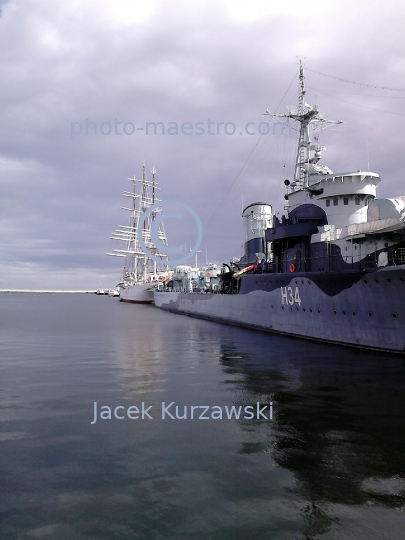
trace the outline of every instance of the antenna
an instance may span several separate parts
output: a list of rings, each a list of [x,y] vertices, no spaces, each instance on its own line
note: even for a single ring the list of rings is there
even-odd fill
[[[311,126],[313,131],[321,129],[324,124],[342,124],[342,120],[329,120],[324,118],[319,111],[317,105],[309,105],[305,100],[306,93],[305,86],[305,75],[302,61],[300,58],[299,63],[300,67],[299,72],[299,90],[298,111],[297,115],[291,108],[286,114],[276,114],[270,113],[268,109],[264,114],[276,118],[284,118],[296,120],[300,123],[299,139],[296,158],[293,190],[305,189],[309,187],[309,176],[314,168],[317,171],[324,170],[326,174],[331,172],[325,165],[316,165],[321,158],[321,154],[326,148],[317,144],[312,146],[311,141]]]

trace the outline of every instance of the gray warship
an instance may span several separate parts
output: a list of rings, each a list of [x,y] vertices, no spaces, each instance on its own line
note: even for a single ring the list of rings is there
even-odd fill
[[[316,132],[326,124],[339,124],[343,122],[324,119],[317,106],[306,104],[304,68],[300,62],[299,79],[299,104],[297,112],[291,110],[283,114],[267,114],[271,117],[299,122],[299,136],[294,179],[285,180],[286,213],[281,218],[274,214],[270,204],[258,202],[247,205],[242,214],[244,225],[244,254],[242,258],[224,265],[218,284],[211,288],[176,291],[168,281],[155,293],[155,306],[176,313],[259,330],[350,346],[405,353],[405,196],[383,199],[375,197],[381,179],[377,173],[366,171],[335,173],[320,162],[325,147],[319,144]]]

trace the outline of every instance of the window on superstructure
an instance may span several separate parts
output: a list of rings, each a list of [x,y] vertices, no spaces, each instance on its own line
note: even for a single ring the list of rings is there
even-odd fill
[[[334,206],[338,206],[338,198],[334,198],[333,200],[333,204]]]
[[[347,197],[346,196],[343,200],[344,205],[348,205],[349,203],[349,198]]]
[[[356,197],[355,199],[355,203],[356,205],[360,205],[360,197]]]
[[[330,201],[328,198],[326,201],[326,207],[330,207]]]

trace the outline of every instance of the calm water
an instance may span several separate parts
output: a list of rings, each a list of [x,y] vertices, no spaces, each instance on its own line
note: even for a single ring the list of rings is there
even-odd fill
[[[137,539],[210,540],[393,539],[405,537],[405,358],[341,348],[253,332],[166,313],[152,307],[121,304],[113,298],[70,294],[0,294],[0,442],[1,540],[122,540]],[[94,419],[94,402],[98,402],[98,413],[117,407],[148,407],[152,419]],[[269,404],[273,400],[273,419],[226,418],[226,409]],[[203,420],[190,419],[190,406],[209,406],[207,414],[221,410],[224,418]],[[162,403],[176,402],[168,412],[182,416],[187,405],[188,419],[162,419]]]

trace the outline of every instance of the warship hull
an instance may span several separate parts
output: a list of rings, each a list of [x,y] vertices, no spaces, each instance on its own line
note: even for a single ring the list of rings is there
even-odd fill
[[[255,274],[242,276],[239,291],[235,294],[171,292],[155,291],[155,306],[176,313],[268,332],[275,332],[298,337],[351,346],[401,353],[405,352],[405,313],[403,308],[405,297],[405,265],[370,271],[302,273],[288,274]]]
[[[165,289],[155,294],[156,306],[170,311],[230,324],[304,338],[357,347],[404,353],[405,349],[405,194],[391,198],[377,198],[376,193],[381,180],[379,174],[371,171],[334,172],[320,161],[326,148],[319,141],[319,132],[329,126],[342,124],[342,120],[330,120],[323,117],[316,105],[307,104],[303,64],[300,60],[298,109],[289,108],[285,114],[271,113],[267,110],[264,114],[275,120],[291,120],[300,123],[296,158],[293,179],[285,179],[285,214],[275,213],[272,206],[265,202],[253,202],[242,211],[243,225],[243,256],[224,264],[216,290],[205,292],[190,284],[189,292],[175,292],[173,283],[167,283]]]

